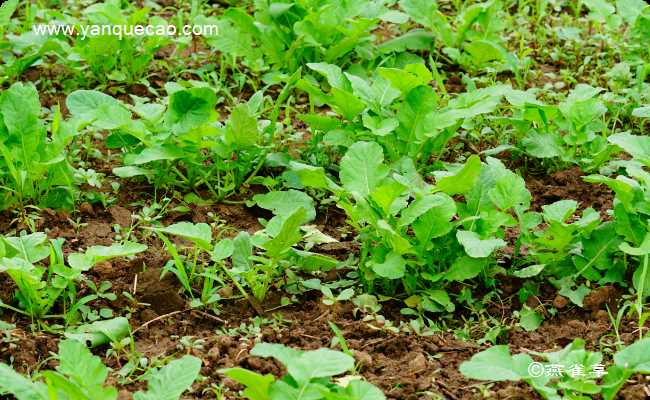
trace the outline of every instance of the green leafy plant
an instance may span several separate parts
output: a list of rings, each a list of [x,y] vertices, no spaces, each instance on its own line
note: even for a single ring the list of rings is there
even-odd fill
[[[344,72],[339,66],[325,63],[312,63],[307,66],[326,80],[318,86],[312,76],[307,76],[298,82],[297,87],[310,95],[311,102],[315,105],[327,105],[340,116],[342,120],[312,112],[298,117],[309,125],[326,148],[347,148],[359,140],[381,143],[389,162],[396,162],[405,156],[413,159],[418,169],[430,166],[432,160],[439,160],[451,139],[461,134],[460,129],[483,115],[494,112],[500,104],[504,95],[509,94],[512,90],[509,86],[500,85],[474,90],[443,101],[428,84],[433,78],[432,72],[422,63],[408,64],[402,68],[378,68],[375,74],[367,77],[352,72]]]
[[[114,387],[106,386],[109,369],[102,363],[100,358],[92,354],[84,344],[75,340],[70,339],[59,342],[59,351],[56,358],[59,363],[55,370],[50,370],[37,373],[31,378],[22,376],[6,364],[0,364],[0,393],[11,394],[15,396],[17,400],[46,400],[54,398],[58,399],[95,400],[114,400],[118,398],[118,390]],[[172,361],[165,366],[148,374],[148,391],[139,391],[134,394],[134,400],[167,399],[171,400],[178,399],[192,384],[199,374],[201,362],[198,358],[187,355],[179,359]]]
[[[195,224],[183,222],[160,228],[152,228],[165,243],[168,251],[172,254],[172,261],[165,267],[178,277],[188,294],[194,297],[193,286],[202,281],[202,287],[200,298],[204,305],[218,300],[216,282],[220,281],[218,275],[221,270],[238,288],[243,295],[248,298],[246,291],[239,281],[249,287],[254,297],[262,301],[268,291],[287,270],[293,267],[309,272],[332,269],[337,265],[337,261],[329,257],[298,248],[300,242],[309,241],[314,229],[303,233],[300,228],[315,217],[313,200],[304,193],[293,190],[282,192],[273,192],[253,197],[254,201],[261,207],[272,210],[275,216],[267,222],[265,228],[251,235],[247,232],[240,232],[234,239],[218,237],[213,240],[211,227],[206,223]],[[172,235],[181,237],[192,242],[193,246],[189,257],[183,257],[174,244],[165,235]],[[204,261],[203,255],[209,255],[211,261]],[[229,257],[231,261],[229,266],[225,263]]]
[[[108,246],[93,246],[87,249],[85,253],[73,253],[69,255],[66,264],[62,249],[63,239],[48,240],[44,232],[16,237],[0,237],[0,272],[6,273],[17,286],[16,296],[17,308],[1,303],[0,306],[37,318],[45,318],[55,305],[60,304],[63,317],[67,325],[77,319],[79,307],[100,297],[96,294],[89,295],[79,299],[77,295],[77,285],[84,281],[84,274],[99,262],[116,257],[125,257],[144,251],[147,246],[130,242]],[[45,258],[50,258],[47,267],[41,264]]]
[[[272,81],[287,73],[291,74],[306,62],[335,62],[344,63],[353,58],[372,59],[375,55],[372,32],[381,21],[396,22],[405,22],[405,17],[402,13],[389,9],[390,1],[370,1],[366,0],[352,2],[335,0],[326,2],[313,0],[284,2],[273,0],[259,0],[254,2],[254,11],[252,15],[241,8],[229,8],[217,22],[220,27],[220,34],[208,40],[209,45],[222,53],[222,59],[236,68],[235,60],[240,59],[254,72],[267,70],[269,66],[278,70],[274,76],[269,74],[267,78]]]
[[[522,231],[527,231],[539,223],[534,214],[527,212],[531,197],[521,177],[508,170],[497,159],[489,159],[485,165],[475,156],[469,158],[464,165],[456,166],[438,174],[435,185],[428,184],[419,176],[410,160],[406,159],[391,166],[385,165],[382,147],[374,142],[355,142],[340,161],[340,186],[327,177],[323,169],[294,162],[291,169],[303,185],[329,191],[333,194],[339,207],[346,211],[350,223],[358,233],[357,238],[361,245],[359,265],[359,277],[366,291],[393,295],[405,292],[409,297],[405,301],[408,306],[431,312],[451,311],[455,308],[446,289],[448,282],[469,280],[483,274],[489,278],[495,261],[494,254],[507,244],[502,238],[506,227],[521,226]],[[465,201],[456,201],[452,196],[462,195]]]
[[[505,69],[520,69],[517,58],[512,54],[508,52],[502,40],[503,32],[506,26],[500,1],[491,1],[469,5],[460,10],[455,18],[450,18],[440,11],[437,2],[421,0],[401,0],[399,5],[410,17],[414,21],[433,33],[433,39],[442,46],[442,52],[452,61],[468,69],[480,69],[492,65]],[[417,28],[408,32],[403,36],[407,38],[415,36],[418,32]],[[400,37],[392,40],[399,41]],[[412,38],[407,42],[413,42]]]
[[[186,88],[171,84],[167,87],[169,95],[167,108],[161,104],[138,102],[132,109],[141,119],[131,120],[132,114],[121,102],[105,94],[95,91],[80,90],[73,93],[65,100],[72,115],[95,128],[112,130],[106,141],[106,147],[113,149],[124,149],[124,166],[114,168],[114,173],[122,178],[145,177],[154,183],[156,187],[173,186],[191,190],[208,189],[216,199],[222,199],[237,190],[257,167],[263,154],[264,136],[256,116],[263,102],[261,93],[256,94],[248,102],[235,107],[225,125],[216,124],[217,115],[214,109],[217,102],[216,96],[211,88],[201,87]]]
[[[354,360],[350,355],[324,348],[310,351],[301,351],[278,344],[258,343],[251,351],[250,355],[260,357],[273,357],[282,363],[287,369],[287,374],[281,379],[276,380],[272,375],[263,375],[241,368],[232,368],[221,370],[222,373],[246,387],[242,394],[248,400],[277,400],[295,398],[308,398],[316,400],[382,400],[386,398],[380,390],[371,384],[358,378],[348,379],[347,384],[331,382],[333,377],[346,373],[354,368]]]
[[[650,362],[648,358],[650,347],[650,339],[642,339],[615,353],[613,357],[614,365],[605,368],[602,353],[584,350],[584,340],[576,339],[562,350],[555,352],[531,353],[545,361],[536,363],[528,354],[511,355],[507,346],[494,346],[475,355],[468,361],[461,364],[460,372],[470,379],[494,381],[522,381],[527,383],[545,399],[553,400],[587,398],[600,395],[606,400],[615,399],[616,395],[628,378],[635,374],[650,374]]]
[[[56,109],[49,131],[40,117],[41,113],[40,101],[36,87],[32,84],[16,83],[0,94],[0,183],[0,209],[6,209],[12,206],[22,209],[31,202],[44,207],[61,208],[72,208],[74,200],[73,193],[73,171],[67,159],[66,147],[76,134],[74,124],[63,121],[60,111]]]
[[[563,101],[556,105],[549,105],[537,100],[532,93],[515,91],[506,97],[513,108],[513,117],[503,119],[513,126],[519,146],[530,156],[549,161],[548,168],[561,168],[569,164],[576,164],[588,171],[596,169],[608,161],[614,152],[614,147],[608,144],[606,135],[608,128],[605,122],[608,109],[599,95],[603,90],[584,84],[578,84]]]

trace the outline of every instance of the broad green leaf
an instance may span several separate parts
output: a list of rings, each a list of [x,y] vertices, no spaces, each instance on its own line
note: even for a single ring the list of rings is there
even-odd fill
[[[387,166],[383,164],[384,159],[383,150],[379,144],[372,142],[358,142],[351,146],[341,160],[340,179],[344,188],[356,196],[363,197],[368,197],[380,184],[387,176],[389,171]]]
[[[465,376],[471,379],[493,381],[518,381],[527,377],[527,367],[534,361],[527,355],[521,354],[514,357],[509,352],[508,346],[502,345],[494,346],[475,355],[468,361],[463,362],[460,366],[459,370]]]
[[[447,222],[455,215],[456,207],[452,198],[445,194],[441,193],[436,193],[431,195],[428,195],[411,203],[406,209],[402,210],[399,222],[399,226],[402,227],[410,225],[417,219],[432,209],[437,210],[444,215],[445,222]]]
[[[170,145],[163,145],[161,146],[147,147],[139,153],[130,153],[125,155],[124,160],[124,164],[142,165],[153,161],[172,160],[183,158],[185,154],[181,148]]]
[[[123,167],[117,167],[112,170],[113,174],[121,178],[129,178],[137,176],[152,176],[155,174],[151,170],[139,167],[133,166],[127,166]]]
[[[287,366],[288,373],[300,384],[305,384],[313,379],[332,377],[354,369],[354,359],[350,356],[344,353],[324,348],[316,350],[308,351],[303,353],[297,358],[291,361]]]
[[[213,90],[209,88],[191,88],[174,92],[169,99],[169,106],[166,115],[166,122],[176,133],[184,133],[190,130],[201,126],[210,121],[211,118],[215,112],[214,110],[217,100],[216,96]]]
[[[302,185],[319,189],[327,189],[331,184],[328,179],[323,168],[297,162],[291,160],[290,165],[291,171],[296,173]]]
[[[518,175],[507,170],[507,173],[497,179],[492,188],[488,191],[488,195],[497,208],[504,211],[514,208],[516,210],[528,209],[529,208],[532,197],[526,186],[524,179]]]
[[[104,365],[99,357],[92,354],[85,344],[76,340],[67,339],[60,342],[58,354],[59,365],[56,370],[72,379],[79,385],[88,387],[95,386],[102,386],[108,376],[108,368]]]
[[[561,200],[553,203],[549,205],[545,205],[542,207],[544,219],[548,222],[552,222],[563,223],[570,217],[574,214],[577,208],[578,204],[575,200]]]
[[[650,106],[644,106],[634,109],[632,112],[632,116],[637,117],[646,118],[650,118]]]
[[[462,168],[456,173],[439,178],[436,183],[436,188],[441,191],[451,196],[458,194],[463,194],[468,192],[475,184],[480,174],[481,168],[481,162],[479,157],[473,154],[466,162]]]
[[[435,38],[432,33],[421,29],[413,29],[400,36],[386,41],[377,46],[377,50],[382,53],[403,52],[407,50],[427,50],[432,48]]]
[[[400,108],[397,115],[400,124],[397,129],[397,133],[400,139],[413,148],[417,148],[417,143],[426,140],[431,132],[431,128],[426,122],[427,115],[435,109],[437,104],[437,97],[434,90],[430,87],[426,86],[418,86],[410,91],[406,96],[405,101]]]
[[[261,246],[267,251],[266,256],[273,258],[277,258],[290,249],[294,245],[302,240],[302,235],[300,231],[300,227],[304,222],[306,218],[306,212],[304,208],[300,207],[287,217],[274,217],[280,219],[282,222],[278,233],[271,239],[266,242]]]
[[[120,101],[106,94],[93,90],[77,90],[69,95],[66,100],[66,105],[72,115],[88,123],[92,123],[96,127],[100,129],[116,129],[127,125],[131,123],[131,114]]]
[[[650,166],[650,137],[644,136],[636,136],[625,132],[612,135],[608,137],[608,141],[620,147],[632,156],[636,160],[642,163],[646,166]]]
[[[531,332],[535,330],[540,326],[544,319],[543,316],[538,313],[534,310],[525,305],[524,305],[519,312],[519,324],[525,331]]]
[[[257,343],[251,351],[250,353],[252,356],[263,357],[274,357],[286,366],[292,363],[301,356],[304,352],[280,344],[270,343]]]
[[[374,263],[372,267],[373,271],[382,277],[390,279],[398,279],[404,276],[406,269],[406,262],[400,254],[396,252],[390,252],[382,263]]]
[[[561,136],[556,133],[550,132],[543,132],[531,131],[528,135],[523,138],[522,143],[527,153],[532,156],[538,158],[549,158],[560,157],[563,153],[563,144]]]
[[[398,90],[392,87],[387,79],[378,76],[371,84],[365,80],[355,75],[345,73],[351,84],[354,94],[368,105],[374,112],[379,112],[391,104],[400,94]]]
[[[427,85],[433,78],[432,74],[424,64],[407,64],[404,69],[386,68],[378,68],[379,75],[389,80],[392,86],[399,90],[403,95],[407,95],[414,88],[421,85]]]
[[[248,105],[246,104],[238,104],[232,111],[226,124],[225,133],[225,137],[228,144],[243,148],[253,146],[258,142],[260,135],[257,119],[252,113]]]
[[[575,289],[573,289],[567,285],[562,287],[558,293],[563,296],[568,298],[573,303],[583,308],[583,304],[584,298],[592,291],[588,287],[582,284]]]
[[[253,251],[250,234],[245,231],[241,231],[233,240],[234,247],[232,257],[232,262],[233,270],[240,273],[249,271],[251,267],[251,259]]]
[[[73,253],[68,256],[68,262],[71,267],[80,271],[87,271],[100,261],[102,261],[117,257],[127,257],[144,251],[148,248],[146,245],[133,242],[126,242],[123,244],[114,244],[110,246],[92,246],[87,249],[85,253]]]
[[[118,317],[113,319],[97,321],[89,324],[86,324],[65,332],[66,338],[72,339],[87,344],[92,347],[108,343],[119,343],[122,339],[130,334],[130,325],[127,319],[123,317]]]
[[[519,278],[525,279],[526,278],[530,278],[534,276],[536,276],[543,271],[546,266],[545,264],[535,264],[537,265],[532,265],[513,272],[513,275]]]
[[[445,275],[445,279],[449,281],[462,281],[473,278],[479,275],[480,273],[487,265],[486,261],[483,259],[472,258],[467,256],[463,256],[455,260],[454,262]]]
[[[326,78],[330,86],[337,89],[350,92],[352,90],[352,86],[346,75],[342,72],[341,68],[336,65],[325,63],[308,63],[307,66],[311,69],[317,72]]]
[[[0,241],[4,241],[8,247],[7,247],[3,256],[12,257],[16,255],[31,263],[35,263],[49,256],[50,252],[50,248],[47,242],[47,235],[41,232],[37,232],[28,235],[13,237],[6,237],[0,238]]]
[[[421,245],[427,246],[431,239],[443,236],[452,230],[454,226],[451,222],[457,211],[456,204],[450,196],[443,194],[433,194],[443,200],[435,206],[427,211],[416,219],[411,226],[416,237]]]
[[[220,261],[225,259],[229,257],[233,254],[234,250],[234,241],[231,239],[223,239],[216,243],[211,253],[211,259],[214,261]]]
[[[271,374],[263,375],[241,368],[230,368],[219,371],[228,376],[228,377],[245,386],[245,388],[242,394],[249,400],[271,400],[269,393],[271,383],[276,379]]]
[[[313,198],[303,192],[292,189],[285,191],[278,191],[255,195],[253,199],[259,207],[272,211],[274,215],[286,218],[301,207],[306,211],[306,219],[303,223],[313,220],[316,215]]]
[[[136,392],[134,395],[134,400],[178,400],[184,391],[189,389],[198,376],[201,368],[201,360],[191,355],[186,355],[181,358],[173,361],[153,373],[148,380],[148,390],[145,392]]]
[[[470,257],[479,258],[489,257],[495,250],[506,246],[506,242],[501,239],[481,239],[476,232],[459,230],[456,234],[456,237],[460,244],[464,247],[465,251]]]
[[[19,4],[19,0],[7,0],[0,5],[0,26],[3,28],[9,24],[11,17],[16,10]],[[3,30],[0,28],[0,33]]]
[[[41,132],[41,124],[39,117],[41,109],[39,97],[36,87],[32,83],[24,84],[18,81],[0,95],[0,113],[10,136],[14,137],[18,144],[26,146],[32,146],[32,152],[40,143],[44,132]]]
[[[47,387],[43,384],[38,382],[33,382],[15,371],[9,366],[3,363],[0,363],[0,393],[4,392],[12,394],[18,400],[47,400],[51,398],[48,395]]]
[[[634,343],[617,352],[614,356],[614,361],[616,365],[633,371],[637,373],[650,374],[650,338],[645,338]]]
[[[345,387],[344,393],[352,398],[350,400],[385,400],[386,398],[384,394],[380,389],[373,385],[365,381],[361,380],[354,380]]]
[[[181,237],[191,241],[205,250],[211,250],[210,244],[212,240],[212,230],[208,224],[204,223],[199,223],[195,224],[190,222],[183,221],[166,227],[158,228],[149,228],[155,231]]]

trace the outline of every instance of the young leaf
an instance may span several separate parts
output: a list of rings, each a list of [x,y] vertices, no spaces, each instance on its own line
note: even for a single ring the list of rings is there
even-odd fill
[[[217,101],[216,95],[212,89],[203,87],[205,88],[192,88],[175,92],[170,96],[169,105],[166,116],[166,122],[176,133],[184,133],[190,130],[198,127],[208,122],[214,113],[214,108]]]
[[[15,371],[9,366],[3,363],[0,363],[0,393],[6,392],[13,395],[18,400],[48,400],[49,398],[47,388],[45,385],[39,382],[33,382]]]
[[[305,223],[314,219],[316,215],[313,199],[305,193],[294,189],[286,191],[279,191],[256,195],[253,198],[259,207],[272,211],[274,215],[286,218],[294,212],[298,207],[302,207],[306,212],[306,218]]]
[[[83,343],[76,340],[67,339],[60,342],[58,355],[59,363],[57,370],[64,375],[75,381],[76,384],[87,387],[102,386],[108,376],[108,368],[104,365],[99,357],[93,355],[87,347]]]
[[[506,246],[506,242],[501,239],[481,239],[476,232],[459,230],[456,234],[457,239],[463,246],[466,252],[470,257],[477,258],[482,258],[490,256],[495,250]]]
[[[451,175],[445,176],[438,179],[436,185],[437,189],[451,196],[458,194],[463,194],[468,192],[475,184],[480,174],[481,168],[481,162],[479,157],[473,154],[466,162],[462,168],[457,172]]]
[[[617,352],[614,356],[614,360],[616,365],[638,373],[650,374],[650,338],[646,338],[636,342],[629,346]]]
[[[125,108],[121,102],[106,94],[93,90],[77,90],[69,95],[66,100],[66,105],[72,115],[88,123],[92,123],[96,127],[100,129],[114,129],[128,125],[131,121],[131,113]]]
[[[382,277],[390,279],[398,279],[404,276],[406,269],[406,262],[400,254],[396,252],[390,252],[382,263],[374,263],[372,267],[373,271]]]
[[[531,332],[537,329],[541,324],[544,320],[543,316],[536,312],[536,311],[525,305],[524,305],[519,312],[519,324],[525,331]]]
[[[230,368],[221,370],[219,371],[239,383],[245,386],[245,388],[242,394],[249,400],[271,400],[269,393],[270,385],[275,379],[271,374],[263,375],[241,368]]]
[[[259,139],[259,129],[257,120],[250,110],[249,106],[246,104],[240,104],[233,109],[226,125],[225,134],[226,142],[240,148],[245,148],[255,145]]]
[[[354,196],[367,197],[372,193],[388,175],[388,167],[383,164],[384,156],[381,146],[373,142],[358,142],[351,146],[341,160],[340,180],[344,188],[351,192]]]
[[[144,392],[139,391],[134,394],[134,400],[178,400],[183,392],[189,389],[199,374],[201,367],[201,360],[193,356],[186,355],[181,358],[173,361],[152,374],[148,381],[148,390]]]
[[[149,228],[155,231],[177,236],[184,238],[191,241],[206,251],[211,250],[210,244],[212,240],[212,231],[209,225],[205,223],[200,223],[196,224],[184,221],[173,224],[166,227],[158,228]]]
[[[475,355],[468,361],[463,362],[460,366],[459,370],[465,376],[471,379],[493,381],[518,381],[528,376],[527,369],[529,365],[533,362],[529,355],[524,354],[520,354],[513,357],[510,353],[508,347],[503,345],[494,346]]]

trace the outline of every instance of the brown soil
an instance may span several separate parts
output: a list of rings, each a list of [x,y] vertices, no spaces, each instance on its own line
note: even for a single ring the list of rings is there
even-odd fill
[[[577,167],[572,168],[543,176],[529,176],[525,179],[527,187],[533,197],[533,202],[532,207],[537,211],[541,211],[542,206],[561,200],[568,199],[577,200],[580,210],[591,207],[600,212],[602,217],[607,217],[605,211],[613,208],[613,192],[607,187],[603,185],[596,185],[586,182],[581,178],[586,175]]]

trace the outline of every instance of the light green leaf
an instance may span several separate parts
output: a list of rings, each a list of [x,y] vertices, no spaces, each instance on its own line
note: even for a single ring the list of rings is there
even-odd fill
[[[305,384],[313,379],[332,377],[354,369],[354,358],[344,353],[324,348],[316,350],[306,351],[287,365],[288,373],[301,384]]]
[[[66,100],[66,105],[72,115],[81,119],[86,122],[91,123],[96,127],[100,129],[114,129],[125,126],[131,123],[131,114],[120,101],[106,94],[93,90],[77,90],[69,95]]]
[[[227,143],[242,148],[253,146],[258,142],[260,134],[257,120],[250,110],[249,106],[246,104],[238,104],[232,111],[226,125],[225,135]]]
[[[253,199],[259,207],[272,211],[274,215],[286,218],[294,212],[300,207],[304,208],[306,218],[303,223],[313,220],[316,215],[313,199],[305,193],[294,189],[286,191],[278,191],[255,195]]]
[[[513,275],[519,278],[526,279],[524,278],[529,278],[537,275],[543,271],[546,265],[544,264],[539,264],[535,265],[532,265],[513,272]]]
[[[234,250],[234,243],[232,239],[223,239],[216,243],[211,253],[211,259],[214,261],[220,261],[229,257],[233,254]]]
[[[148,390],[144,392],[139,391],[134,394],[134,400],[178,400],[183,392],[189,389],[198,376],[201,366],[201,360],[191,355],[186,355],[181,358],[173,361],[153,373],[148,380]]]
[[[176,133],[185,133],[190,130],[201,126],[210,121],[211,117],[215,113],[214,109],[217,99],[213,89],[203,87],[201,88],[193,88],[177,91],[172,94],[169,99],[169,106],[166,115],[166,122]]]
[[[645,338],[634,343],[617,352],[614,356],[614,361],[616,365],[633,371],[636,373],[650,374],[650,338]]]
[[[5,392],[14,395],[17,400],[48,400],[49,398],[47,388],[45,385],[39,382],[33,382],[23,376],[15,371],[9,366],[3,363],[0,363],[0,393]]]
[[[212,250],[210,244],[212,240],[212,231],[209,225],[205,223],[200,223],[196,224],[184,221],[166,227],[158,228],[148,228],[155,231],[181,237],[191,241],[206,251]]]
[[[68,256],[68,262],[71,267],[80,271],[87,271],[99,262],[113,258],[130,256],[144,251],[148,248],[146,245],[133,242],[126,242],[123,244],[114,244],[110,246],[92,246],[87,249],[85,253],[73,253]]]
[[[628,153],[635,159],[647,166],[650,166],[650,137],[646,136],[636,136],[625,132],[612,135],[608,137],[608,141],[620,147]]]
[[[480,174],[481,168],[481,162],[479,157],[473,154],[466,162],[462,168],[456,173],[442,177],[437,180],[436,187],[439,190],[451,196],[458,194],[463,194],[469,192],[475,184]]]
[[[650,118],[650,106],[644,106],[634,109],[632,112],[632,116],[636,117],[645,118]]]
[[[498,345],[490,348],[475,355],[468,361],[463,362],[460,366],[459,370],[465,376],[471,379],[491,381],[518,381],[527,377],[527,368],[533,360],[527,355],[520,354],[514,357],[509,352],[508,346],[502,345]]]
[[[239,383],[245,386],[245,388],[242,394],[249,400],[271,400],[269,393],[271,383],[275,380],[271,374],[263,375],[241,368],[230,368],[221,370],[219,371]]]
[[[19,0],[7,0],[0,5],[0,27],[4,28],[6,26],[10,24],[11,17],[16,10],[19,4]],[[0,32],[2,31],[0,28]]]
[[[536,311],[525,305],[524,305],[519,312],[519,324],[525,331],[531,332],[537,329],[541,324],[544,320],[543,316],[536,312]]]
[[[390,279],[398,279],[404,276],[406,269],[406,262],[400,254],[396,252],[390,252],[382,263],[374,263],[372,267],[373,271],[382,277]]]
[[[92,354],[85,344],[76,340],[67,339],[60,342],[58,356],[59,362],[58,371],[74,380],[77,384],[88,387],[95,386],[101,386],[105,381],[108,376],[108,368],[104,365],[99,357]]]
[[[127,319],[123,317],[118,317],[113,319],[97,321],[89,324],[82,325],[74,329],[65,332],[66,338],[73,339],[89,345],[90,347],[94,347],[108,343],[118,343],[125,337],[129,335],[130,331],[130,325]]]
[[[473,278],[479,275],[481,271],[485,268],[487,264],[485,260],[483,259],[472,258],[467,256],[463,256],[454,261],[454,262],[445,275],[445,279],[449,281],[462,281]]]
[[[456,234],[456,237],[459,242],[464,248],[466,252],[470,257],[479,258],[489,257],[495,250],[506,246],[506,242],[501,239],[481,239],[476,232],[459,230]]]
[[[362,197],[366,197],[375,190],[386,177],[389,171],[387,166],[383,164],[384,159],[383,150],[379,144],[372,142],[357,142],[351,146],[341,160],[340,180],[344,188],[356,196]]]

